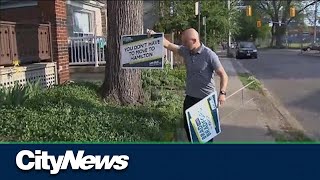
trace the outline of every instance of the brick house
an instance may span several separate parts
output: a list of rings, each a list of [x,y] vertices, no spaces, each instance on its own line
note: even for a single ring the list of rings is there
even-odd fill
[[[51,49],[48,44],[45,52],[47,52],[47,59],[41,57],[38,64],[49,64],[50,59],[54,62],[56,69],[56,81],[59,83],[63,83],[69,80],[70,76],[69,69],[68,37],[80,37],[94,34],[99,35],[106,35],[106,16],[105,5],[103,1],[67,0],[52,0],[48,1],[38,0],[21,1],[5,0],[0,0],[0,19],[2,22],[1,31],[7,32],[7,26],[13,28],[12,34],[14,33],[14,29],[18,31],[18,24],[48,24],[50,25],[50,41]],[[1,42],[1,51],[0,68],[2,65],[1,71],[4,72],[6,67],[1,64],[5,56],[4,49],[10,51],[7,47],[9,47]],[[18,50],[17,53],[13,52],[13,53],[18,59],[22,56]],[[21,43],[18,39],[15,39],[18,48]],[[8,59],[12,61],[14,60],[13,54]],[[11,22],[17,23],[17,25],[9,25]],[[28,43],[33,44],[31,41],[31,38]],[[42,45],[39,39],[39,46]],[[49,35],[45,37],[49,40]],[[23,42],[27,45],[28,42]],[[12,48],[11,47],[10,52],[12,52]],[[30,66],[30,63],[29,64],[25,66]],[[39,51],[39,57],[41,52]],[[29,60],[28,62],[33,62]]]

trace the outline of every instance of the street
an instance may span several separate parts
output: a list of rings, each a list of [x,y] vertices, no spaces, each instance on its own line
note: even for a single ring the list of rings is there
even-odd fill
[[[252,59],[247,59],[237,60],[257,78],[261,81],[274,97],[278,99],[291,114],[293,116],[298,120],[309,135],[316,140],[320,140],[320,60],[320,56],[316,56],[300,55],[298,50],[260,50],[258,60]]]

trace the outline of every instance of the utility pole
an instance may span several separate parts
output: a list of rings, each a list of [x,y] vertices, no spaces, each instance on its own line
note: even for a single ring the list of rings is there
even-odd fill
[[[317,15],[318,1],[316,1],[315,4],[315,10],[314,14],[315,12],[314,17],[315,15],[314,20],[314,43],[316,43],[317,39]]]
[[[200,1],[197,1],[195,4],[195,15],[199,16],[198,17],[198,29],[199,37],[201,33],[200,32],[201,28],[200,30],[201,26],[201,19],[200,14],[201,14],[200,10],[201,12],[200,7],[201,9],[200,5]]]
[[[203,17],[204,33],[204,44],[207,45],[207,38],[206,25],[206,16]]]
[[[198,6],[199,11],[198,18],[198,32],[200,37],[201,31],[201,4],[200,0],[198,4],[199,8]]]
[[[301,49],[300,53],[302,54],[303,42],[303,23],[301,23],[300,30],[300,51]]]

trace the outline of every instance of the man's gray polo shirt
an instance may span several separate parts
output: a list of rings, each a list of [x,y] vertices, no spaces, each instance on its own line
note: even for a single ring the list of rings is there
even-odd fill
[[[184,58],[186,66],[187,71],[186,86],[186,95],[197,98],[203,98],[215,91],[214,73],[218,68],[222,66],[220,61],[218,57],[215,52],[210,49],[202,44],[200,48],[193,54],[189,49],[184,46],[180,46],[179,53]]]

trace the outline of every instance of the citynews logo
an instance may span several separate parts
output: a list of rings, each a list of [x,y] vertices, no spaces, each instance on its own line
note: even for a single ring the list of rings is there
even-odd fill
[[[32,151],[28,150],[22,150],[17,154],[16,159],[16,164],[19,169],[26,171],[34,169],[37,170],[46,170],[50,171],[50,174],[58,174],[60,170],[66,170],[70,163],[72,170],[89,170],[93,168],[97,170],[105,169],[106,170],[114,169],[117,170],[125,170],[128,166],[129,156],[125,155],[115,155],[111,156],[107,155],[103,156],[98,155],[92,156],[94,155],[88,155],[84,156],[84,150],[79,150],[75,156],[72,150],[67,150],[64,155],[59,155],[57,158],[53,155],[48,155],[48,151],[37,150],[33,153]]]

